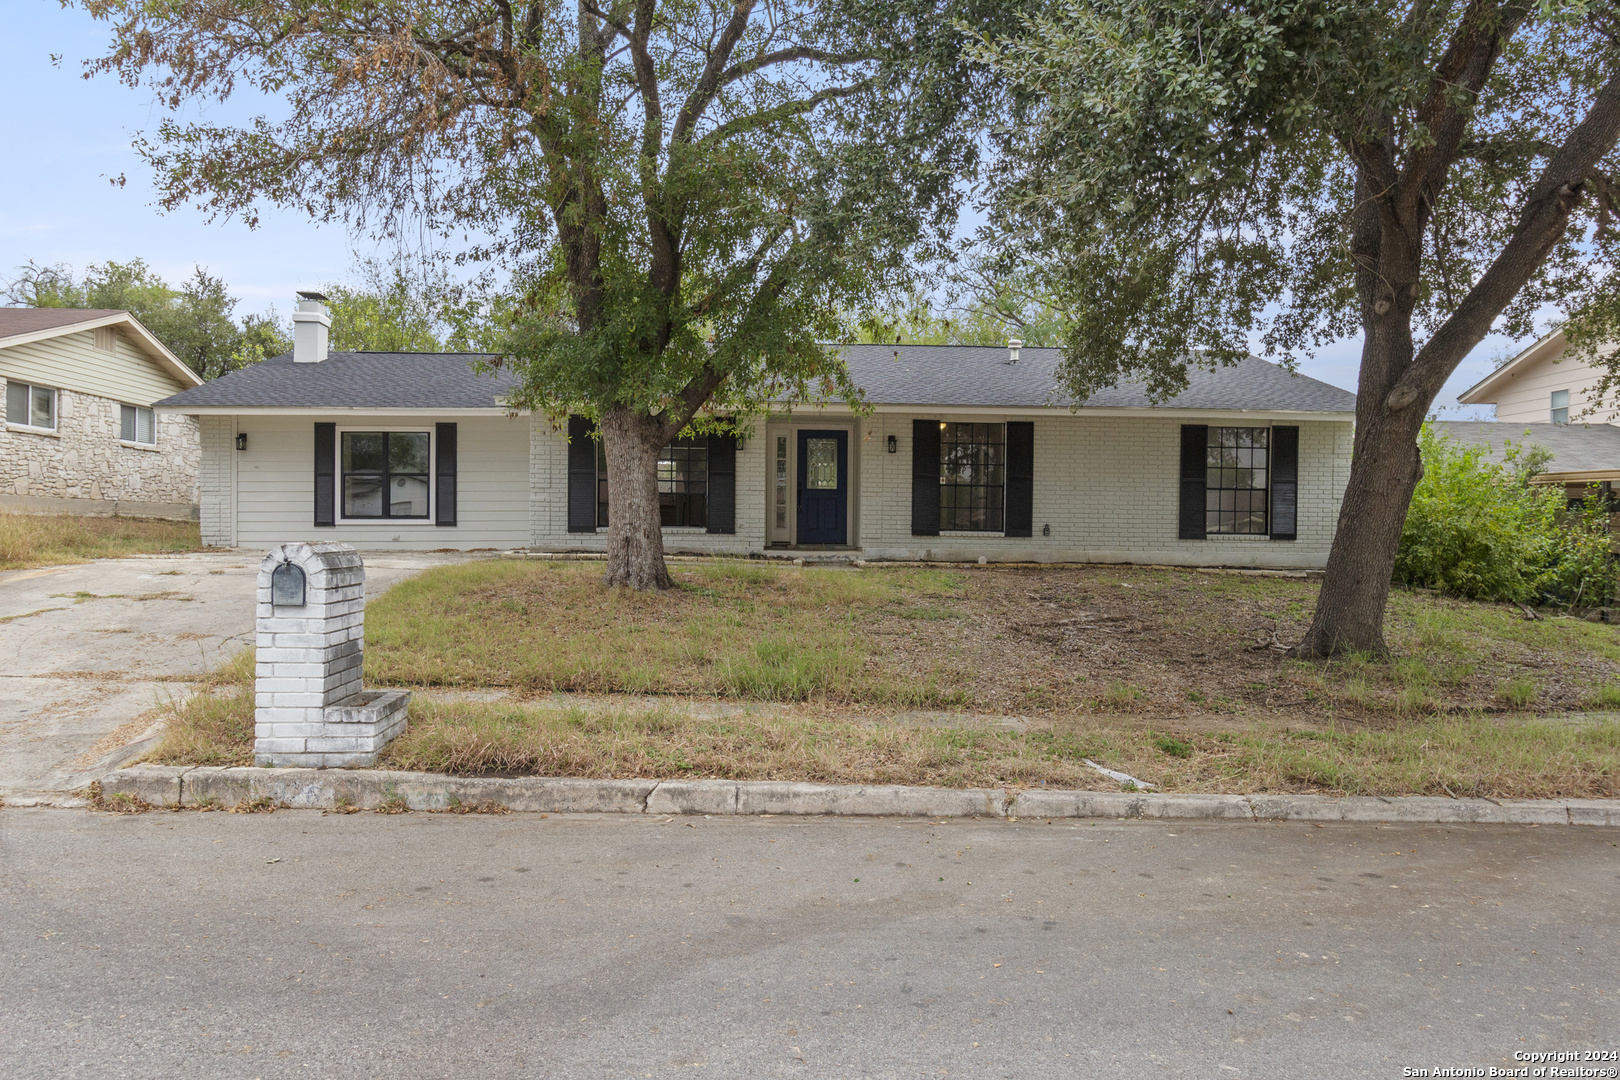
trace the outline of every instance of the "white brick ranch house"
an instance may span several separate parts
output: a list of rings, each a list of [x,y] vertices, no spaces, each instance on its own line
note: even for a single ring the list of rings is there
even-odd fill
[[[1129,384],[1099,393],[1076,408],[1053,388],[1058,349],[854,345],[843,352],[873,411],[863,418],[843,406],[787,406],[744,423],[738,434],[681,440],[667,448],[659,466],[667,550],[744,554],[832,550],[881,559],[1114,562],[1312,568],[1325,565],[1349,468],[1354,395],[1255,358],[1216,372],[1194,371],[1188,391],[1158,406]],[[473,355],[328,352],[325,306],[304,300],[296,350],[165,399],[159,411],[198,417],[202,432],[201,519],[205,543],[261,548],[299,540],[341,541],[366,549],[522,548],[586,552],[605,548],[606,483],[591,425],[578,416],[561,425],[502,406],[511,376],[477,374]]]

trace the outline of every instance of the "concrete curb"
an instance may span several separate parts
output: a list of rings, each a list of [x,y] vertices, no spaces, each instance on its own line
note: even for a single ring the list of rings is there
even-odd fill
[[[288,808],[330,809],[341,805],[370,810],[401,802],[411,810],[436,811],[493,804],[513,811],[638,813],[656,815],[791,815],[1038,819],[1077,818],[1620,826],[1620,800],[1494,800],[1477,798],[1171,794],[1033,789],[966,789],[707,780],[602,780],[563,778],[468,778],[404,771],[237,767],[190,767],[142,765],[109,773],[103,780],[103,796],[124,795],[157,806],[232,806],[261,799]]]

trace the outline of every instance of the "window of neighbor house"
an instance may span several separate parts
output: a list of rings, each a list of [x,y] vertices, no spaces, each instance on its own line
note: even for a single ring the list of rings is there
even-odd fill
[[[948,531],[1002,531],[1005,490],[1005,425],[990,423],[941,423],[940,442],[941,467],[940,478],[940,529]]]
[[[53,389],[8,380],[6,384],[6,423],[51,430],[56,429],[56,393]]]
[[[1570,393],[1569,389],[1564,389],[1551,392],[1550,413],[1550,419],[1552,424],[1569,424],[1569,403]]]
[[[155,445],[155,426],[153,410],[148,407],[128,405],[120,405],[120,441],[150,445]]]
[[[660,453],[657,466],[661,526],[666,527],[707,527],[708,444],[706,436],[679,439],[665,446]],[[603,528],[607,527],[609,497],[605,451],[602,441],[597,440],[597,526]]]
[[[429,514],[430,433],[425,432],[343,432],[341,449],[343,517],[353,519],[426,519]]]
[[[1206,459],[1206,532],[1210,534],[1268,534],[1268,500],[1269,428],[1209,426]]]

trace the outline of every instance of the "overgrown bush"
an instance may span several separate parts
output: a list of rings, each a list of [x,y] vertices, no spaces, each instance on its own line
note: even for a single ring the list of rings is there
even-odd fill
[[[1394,572],[1396,584],[1436,589],[1467,598],[1591,605],[1608,602],[1616,594],[1618,566],[1613,556],[1606,512],[1596,491],[1578,512],[1568,511],[1562,487],[1533,485],[1530,480],[1545,462],[1544,451],[1509,442],[1501,464],[1487,459],[1487,449],[1460,446],[1426,425],[1419,439],[1425,471],[1409,509]]]

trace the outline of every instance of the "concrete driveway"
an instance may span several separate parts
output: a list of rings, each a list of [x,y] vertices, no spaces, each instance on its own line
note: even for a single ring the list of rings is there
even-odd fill
[[[188,681],[213,668],[252,642],[254,584],[262,551],[126,558],[0,574],[0,686],[0,798],[13,805],[58,802],[131,754],[129,748],[152,735],[163,703],[188,692]],[[432,565],[468,558],[455,554],[366,554],[368,597]]]

